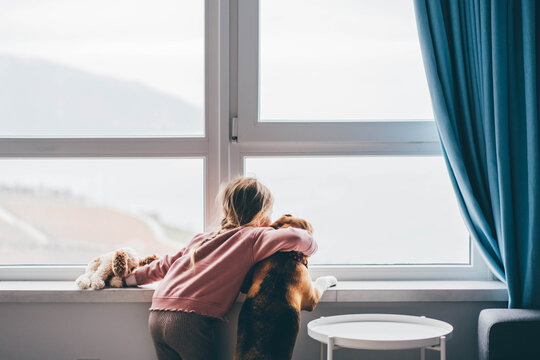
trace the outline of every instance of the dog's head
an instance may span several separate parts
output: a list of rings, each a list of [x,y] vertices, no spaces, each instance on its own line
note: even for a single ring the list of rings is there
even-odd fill
[[[305,220],[301,218],[295,217],[290,214],[285,214],[278,219],[273,223],[269,226],[275,229],[291,227],[304,229],[310,231],[308,232],[313,233],[313,228],[311,224]]]
[[[123,248],[115,251],[112,261],[112,268],[114,275],[124,278],[128,276],[132,272],[136,269],[139,264],[139,258],[135,255],[135,251],[129,248]]]

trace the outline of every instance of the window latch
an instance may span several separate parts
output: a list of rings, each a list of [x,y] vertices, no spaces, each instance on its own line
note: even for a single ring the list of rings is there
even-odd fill
[[[231,142],[238,142],[238,117],[232,117],[230,123],[230,138]]]

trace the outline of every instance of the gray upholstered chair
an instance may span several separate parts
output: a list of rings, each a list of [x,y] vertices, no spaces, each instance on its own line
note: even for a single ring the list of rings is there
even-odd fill
[[[478,327],[479,355],[479,360],[540,360],[540,310],[506,309],[485,309],[480,312]]]

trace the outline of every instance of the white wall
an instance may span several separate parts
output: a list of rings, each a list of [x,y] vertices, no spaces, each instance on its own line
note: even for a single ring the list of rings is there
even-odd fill
[[[0,303],[0,360],[24,360],[28,359],[53,360],[99,359],[104,360],[149,360],[156,359],[147,326],[147,320],[149,303]],[[301,332],[298,338],[293,358],[299,360],[319,358],[319,344],[307,336],[306,325],[308,321],[323,316],[352,313],[395,313],[427,316],[447,321],[454,326],[454,336],[448,343],[448,359],[465,360],[477,360],[477,318],[481,309],[495,307],[507,307],[505,302],[414,302],[364,303],[321,303],[313,313],[302,312]],[[335,351],[335,359],[340,360],[364,359],[405,360],[419,359],[419,351],[414,350],[400,351],[364,351],[340,349]],[[222,332],[230,339],[221,346],[224,354],[230,357],[232,353],[236,318],[241,304],[236,304],[231,313],[231,321],[223,326]],[[438,353],[428,351],[427,360],[438,359]]]

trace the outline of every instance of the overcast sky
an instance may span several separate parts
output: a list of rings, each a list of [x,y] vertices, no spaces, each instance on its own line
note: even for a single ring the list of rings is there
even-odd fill
[[[261,0],[261,119],[367,120],[433,119],[425,75],[420,50],[412,1],[404,0],[365,1],[353,0]]]

